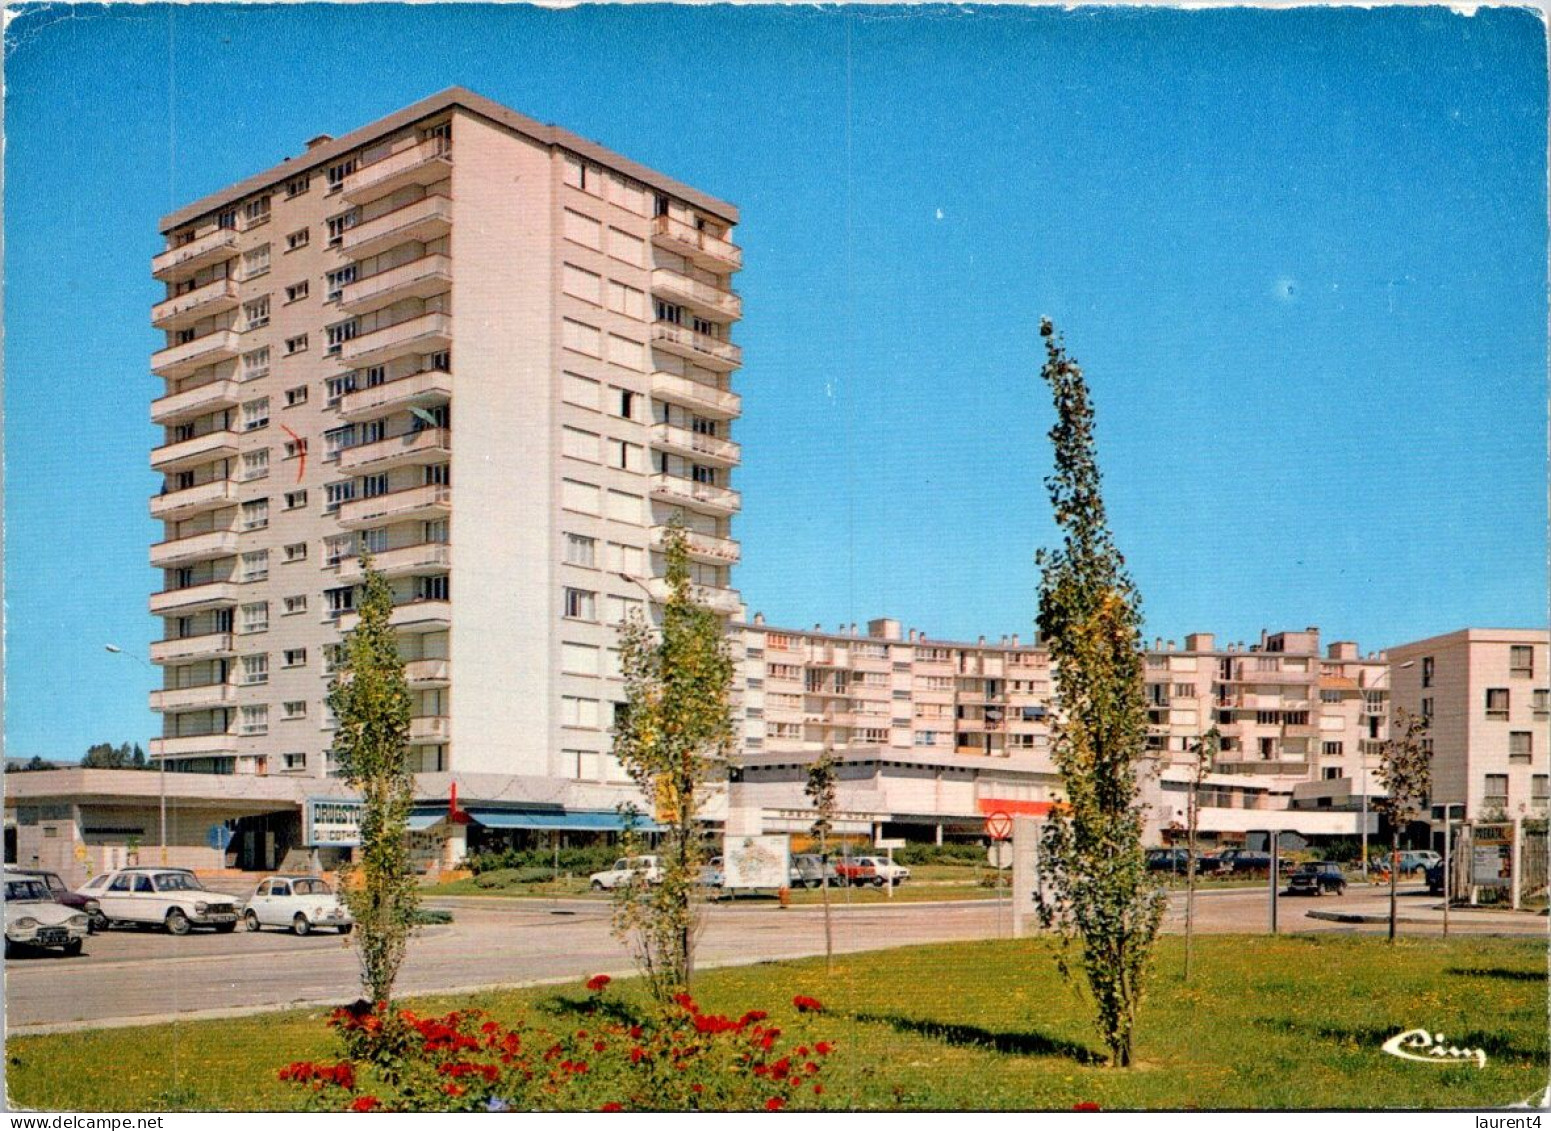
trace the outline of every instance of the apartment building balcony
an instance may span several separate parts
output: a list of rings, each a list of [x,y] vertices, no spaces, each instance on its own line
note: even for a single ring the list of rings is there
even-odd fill
[[[372,564],[375,571],[389,578],[446,572],[451,566],[451,548],[446,542],[415,544],[385,551],[372,555]],[[338,575],[341,580],[364,580],[365,573],[360,556],[341,558]]]
[[[193,325],[201,320],[235,309],[239,304],[237,285],[232,278],[220,278],[189,291],[168,298],[152,307],[151,324],[159,330],[173,331]]]
[[[216,380],[196,387],[155,399],[151,405],[152,424],[169,425],[186,422],[202,415],[234,407],[240,403],[241,397],[238,383],[231,380]]]
[[[450,428],[426,428],[374,442],[343,449],[340,453],[339,464],[341,471],[378,472],[398,467],[445,462],[450,456]]]
[[[721,371],[730,371],[741,365],[741,349],[734,344],[676,323],[665,321],[658,321],[653,324],[653,346],[686,359],[705,368]]]
[[[451,258],[445,255],[435,254],[425,256],[348,284],[343,288],[340,303],[342,309],[355,314],[365,314],[408,298],[424,299],[447,290],[451,283]]]
[[[219,479],[185,489],[165,492],[150,499],[150,513],[152,518],[160,520],[181,519],[235,505],[237,501],[237,485],[233,480]]]
[[[696,226],[668,215],[655,217],[652,234],[653,244],[687,257],[700,266],[713,270],[736,271],[742,267],[742,252],[739,247]]]
[[[717,614],[729,616],[737,613],[741,607],[741,598],[735,590],[699,585],[692,585],[691,590],[694,597]],[[670,591],[666,578],[654,577],[645,583],[653,601],[662,604],[666,604]]]
[[[359,529],[392,521],[441,518],[450,514],[451,487],[445,483],[412,487],[367,498],[352,500],[341,505],[337,513],[337,520],[344,529]]]
[[[666,372],[653,372],[650,379],[651,396],[659,401],[678,405],[704,416],[726,420],[737,416],[741,410],[741,398],[738,394],[720,389],[697,380]]]
[[[443,743],[450,737],[450,717],[444,716],[416,716],[411,718],[408,739],[411,744]]]
[[[199,756],[235,756],[237,749],[236,735],[232,733],[214,733],[210,734],[154,738],[150,740],[149,755],[152,760]]]
[[[394,411],[401,411],[416,407],[427,408],[447,403],[452,397],[452,376],[445,371],[432,370],[419,372],[345,394],[338,406],[341,417],[348,421],[378,418]]]
[[[451,317],[442,313],[429,313],[358,336],[342,345],[340,359],[342,363],[353,366],[382,364],[408,354],[427,354],[451,348]]]
[[[237,552],[238,534],[235,529],[207,531],[154,544],[150,550],[150,565],[154,568],[169,568],[211,559],[234,556]]]
[[[414,600],[395,605],[390,615],[390,625],[402,631],[414,633],[447,630],[451,624],[451,601],[433,600]],[[354,629],[359,623],[359,612],[351,611],[339,615],[335,620],[340,633],[346,633]]]
[[[240,350],[240,335],[233,330],[218,330],[187,342],[156,351],[151,358],[151,369],[158,377],[177,378],[187,376],[206,366],[238,357]]]
[[[241,583],[224,580],[167,590],[152,594],[149,604],[150,614],[160,616],[182,616],[213,609],[234,607],[239,602],[242,588]]]
[[[213,682],[206,684],[174,689],[153,690],[149,696],[149,709],[158,712],[222,707],[235,701],[235,687],[227,681]]]
[[[450,686],[450,660],[443,658],[406,661],[405,667],[406,680],[410,688],[415,690],[442,688]]]
[[[690,276],[669,268],[658,267],[652,271],[652,289],[654,294],[680,304],[713,321],[728,322],[742,318],[742,304],[739,296],[715,283]]]
[[[345,177],[340,194],[351,203],[361,204],[383,197],[410,185],[429,185],[448,178],[451,174],[452,144],[449,138],[430,138],[399,150],[360,168]]]
[[[343,233],[340,247],[345,256],[358,260],[376,255],[407,242],[430,242],[446,236],[450,230],[452,219],[452,200],[443,196],[429,196],[359,224]]]
[[[741,559],[741,549],[740,544],[731,539],[685,530],[685,539],[689,557],[694,560],[716,565],[735,564]],[[652,527],[652,547],[659,551],[665,549],[669,528],[665,526]]]
[[[688,505],[698,509],[721,514],[733,514],[740,508],[741,500],[738,491],[659,472],[651,477],[651,494],[654,499],[676,505]]]
[[[228,657],[235,654],[234,639],[232,632],[208,634],[153,642],[150,647],[150,659],[153,664],[180,663],[199,659]]]
[[[163,281],[178,281],[191,277],[204,268],[234,256],[239,235],[235,230],[222,228],[213,231],[192,241],[166,250],[153,257],[151,267],[153,277]]]
[[[166,444],[152,450],[150,463],[153,470],[165,472],[186,469],[217,460],[235,458],[238,452],[238,433],[222,429],[181,441]]]
[[[662,422],[652,425],[651,436],[653,447],[682,455],[700,462],[712,463],[729,467],[739,463],[741,447],[734,441]]]

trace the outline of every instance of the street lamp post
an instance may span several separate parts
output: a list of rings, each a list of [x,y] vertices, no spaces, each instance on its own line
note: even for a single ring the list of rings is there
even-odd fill
[[[168,862],[167,849],[166,798],[166,759],[164,755],[158,758],[159,802],[159,841],[160,863],[165,866]],[[154,665],[134,654],[125,652],[122,648],[113,644],[105,644],[105,650],[109,653],[128,656],[156,670]]]
[[[1447,938],[1449,931],[1449,912],[1451,901],[1451,881],[1452,855],[1451,834],[1453,819],[1453,812],[1456,808],[1460,809],[1462,819],[1465,805],[1457,803],[1445,803],[1443,807],[1444,813],[1443,885],[1444,911],[1442,934]]]

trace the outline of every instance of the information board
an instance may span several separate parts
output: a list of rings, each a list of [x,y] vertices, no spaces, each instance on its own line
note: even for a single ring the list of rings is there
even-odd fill
[[[724,886],[729,889],[777,889],[790,887],[790,857],[789,838],[785,835],[729,836],[724,843],[723,864]]]

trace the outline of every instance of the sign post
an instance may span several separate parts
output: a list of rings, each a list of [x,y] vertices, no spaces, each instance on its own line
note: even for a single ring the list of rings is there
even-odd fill
[[[1001,850],[1004,843],[1011,838],[1013,831],[1013,820],[1010,814],[1000,809],[989,814],[986,819],[986,830],[992,841],[990,860],[996,870],[993,874],[996,886],[996,935],[999,939],[1002,934],[1003,902],[1003,887],[1001,871],[1007,865],[1000,862],[1002,858]]]
[[[875,842],[875,847],[886,850],[889,870],[888,879],[886,885],[886,897],[891,900],[893,896],[896,885],[894,878],[894,862],[893,853],[896,848],[904,848],[907,843],[904,838],[877,838]]]

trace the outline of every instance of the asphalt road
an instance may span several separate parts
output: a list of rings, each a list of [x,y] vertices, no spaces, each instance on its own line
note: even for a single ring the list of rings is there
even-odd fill
[[[303,938],[274,931],[221,935],[199,931],[182,938],[121,928],[89,939],[83,956],[50,955],[10,960],[5,963],[6,1026],[11,1033],[164,1020],[172,1016],[220,1016],[299,1004],[341,1003],[358,994],[358,965],[349,939],[322,932]],[[411,950],[398,984],[407,993],[578,979],[600,972],[623,976],[632,972],[628,954],[609,931],[609,908],[605,902],[508,899],[443,899],[434,904],[454,910],[454,924],[425,929]],[[860,907],[835,913],[835,949],[847,952],[1010,935],[1007,911],[991,901]],[[788,908],[749,903],[711,908],[697,954],[702,966],[751,963],[823,952],[822,912],[817,908]],[[1380,932],[1383,924],[1339,922],[1307,917],[1307,910],[1379,915],[1387,909],[1385,894],[1377,889],[1352,889],[1345,897],[1281,898],[1278,928],[1284,931]],[[1268,931],[1268,892],[1239,889],[1206,893],[1197,899],[1196,928],[1204,933]],[[1451,931],[1545,934],[1544,917],[1455,913]],[[1436,901],[1413,885],[1400,900],[1406,933],[1437,933]],[[1183,927],[1183,899],[1173,898],[1163,929],[1176,932]]]

